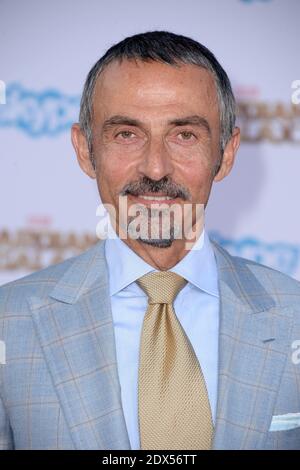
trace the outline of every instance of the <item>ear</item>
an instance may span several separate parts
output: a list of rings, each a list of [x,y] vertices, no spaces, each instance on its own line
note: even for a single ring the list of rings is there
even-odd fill
[[[220,181],[227,176],[230,172],[233,166],[235,159],[236,154],[238,150],[240,142],[240,129],[236,126],[233,131],[232,135],[226,146],[224,150],[223,155],[221,166],[217,174],[215,175],[214,180],[216,182]]]
[[[87,140],[81,129],[79,123],[72,124],[71,133],[71,137],[72,143],[76,153],[78,162],[81,168],[86,174],[92,178],[96,178],[96,173],[91,162],[89,150]]]

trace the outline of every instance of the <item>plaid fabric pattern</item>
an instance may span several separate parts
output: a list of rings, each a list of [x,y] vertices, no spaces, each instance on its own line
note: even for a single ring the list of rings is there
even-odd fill
[[[0,287],[0,339],[6,343],[6,365],[0,365],[0,449],[130,449],[122,407],[115,348],[114,333],[108,287],[108,274],[104,254],[104,244],[100,242],[83,254]],[[300,283],[276,271],[244,259],[232,257],[218,245],[214,244],[219,276],[220,310],[218,408],[213,445],[214,449],[300,449],[300,428],[275,432],[269,432],[272,416],[300,412],[300,365],[292,362],[293,342],[300,339]]]

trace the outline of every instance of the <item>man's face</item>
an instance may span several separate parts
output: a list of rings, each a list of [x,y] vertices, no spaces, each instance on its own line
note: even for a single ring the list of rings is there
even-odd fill
[[[189,203],[207,205],[216,167],[220,159],[220,132],[218,98],[213,77],[209,72],[195,65],[172,66],[154,61],[149,62],[125,60],[111,63],[100,76],[95,87],[92,130],[93,138],[93,154],[96,164],[96,178],[102,202],[113,205],[118,213],[120,195],[127,195],[128,206],[139,203],[147,206],[154,201],[142,197],[157,197],[166,198],[159,203],[183,205]]]

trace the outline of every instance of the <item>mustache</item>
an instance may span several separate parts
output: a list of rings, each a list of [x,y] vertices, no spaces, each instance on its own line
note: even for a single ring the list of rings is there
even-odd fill
[[[122,196],[129,195],[138,196],[142,195],[146,193],[156,193],[163,192],[167,196],[173,198],[180,198],[184,200],[189,200],[191,197],[189,190],[181,185],[175,183],[168,177],[164,177],[160,180],[156,181],[144,176],[141,180],[132,182],[125,185],[120,193]]]

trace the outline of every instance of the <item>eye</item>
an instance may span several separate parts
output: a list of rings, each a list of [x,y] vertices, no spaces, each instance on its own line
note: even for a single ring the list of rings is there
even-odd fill
[[[128,140],[130,139],[134,136],[136,135],[132,132],[128,130],[123,130],[125,131],[119,131],[121,132],[117,133],[116,137],[122,137],[120,138]]]
[[[182,140],[191,140],[196,137],[195,136],[191,131],[182,131],[179,135],[181,136]]]

